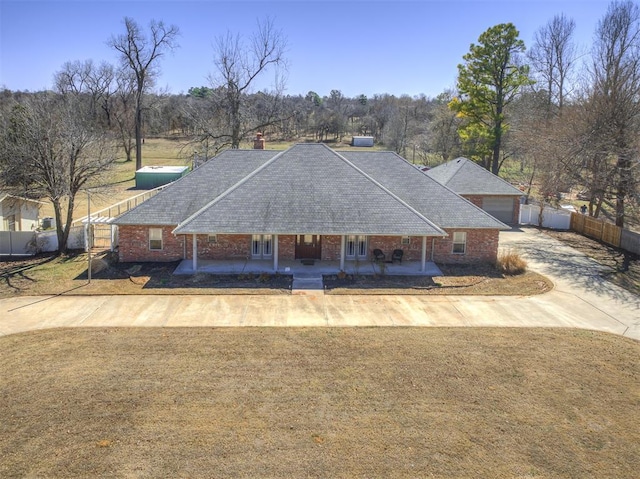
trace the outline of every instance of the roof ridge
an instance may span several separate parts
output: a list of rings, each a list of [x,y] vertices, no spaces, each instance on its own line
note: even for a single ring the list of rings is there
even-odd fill
[[[270,159],[223,192],[211,201],[204,205],[200,209],[184,220],[179,223],[173,231],[174,232],[179,228],[184,226],[201,214],[213,205],[218,202],[252,178],[259,172],[261,171],[285,153],[289,149],[280,151]],[[250,152],[255,150],[246,150]]]
[[[405,201],[379,182],[365,172],[335,150],[327,147],[329,150],[350,166],[397,201],[424,220],[428,224],[446,235],[446,232],[441,228]],[[401,159],[400,155],[398,155]]]
[[[429,175],[428,172],[418,170],[436,186],[443,188],[454,195],[458,198],[464,201],[474,208],[480,213],[503,224],[505,227],[510,228],[502,222],[498,220],[494,217],[478,206],[460,194],[455,191],[445,183],[441,183],[437,180]],[[397,153],[392,151],[386,152],[394,155],[400,160],[413,168],[414,165],[408,160]],[[463,157],[459,158],[460,159],[471,161]],[[444,165],[456,160],[452,160],[449,162],[442,165]],[[360,152],[364,154],[369,152]],[[349,153],[348,149],[346,153]]]
[[[467,162],[471,161],[465,157],[459,157],[449,161],[451,162],[448,163],[453,165],[452,172],[447,182],[451,181],[458,171],[460,171]],[[454,162],[459,162],[459,164],[454,164]],[[458,160],[463,160],[461,161]]]
[[[490,174],[497,179],[501,181],[507,185],[515,189],[517,189],[516,187],[509,182],[503,178],[502,178],[497,174],[495,174],[491,171],[483,167],[477,163],[463,157],[463,159],[467,160],[467,162],[484,171]]]

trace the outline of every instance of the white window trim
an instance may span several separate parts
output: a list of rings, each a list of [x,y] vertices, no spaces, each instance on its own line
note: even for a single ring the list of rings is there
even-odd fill
[[[401,240],[401,244],[404,245],[409,245],[410,243],[410,236],[402,236]]]
[[[369,237],[365,235],[346,235],[345,240],[345,258],[349,260],[363,260],[367,258],[368,254]],[[349,249],[349,243],[353,240],[353,252],[354,253],[350,254]]]
[[[466,254],[467,238],[467,233],[465,232],[453,232],[452,237],[452,254],[462,254],[460,255]],[[461,240],[457,240],[456,242],[456,235],[463,235],[463,239]],[[462,245],[462,251],[456,251],[456,246],[459,246]]]
[[[252,235],[251,240],[250,252],[252,259],[271,259],[273,256],[273,243],[274,239],[273,235]],[[257,240],[259,242],[258,251],[254,251],[254,244]],[[267,253],[264,252],[267,244],[270,246],[270,251]],[[265,242],[265,237],[269,238]]]
[[[163,234],[163,232],[162,228],[149,228],[149,242],[148,244],[149,250],[154,251],[162,251],[164,247]],[[160,247],[158,248],[153,248],[152,245],[152,241],[160,241]],[[154,238],[153,232],[159,232],[159,238]]]
[[[217,234],[208,234],[207,240],[209,244],[217,244],[218,242]]]

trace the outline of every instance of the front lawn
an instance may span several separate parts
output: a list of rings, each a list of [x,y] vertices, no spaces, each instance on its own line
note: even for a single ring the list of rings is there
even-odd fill
[[[196,275],[172,275],[179,262],[159,263],[139,263],[119,264],[115,254],[106,252],[92,257],[92,284],[87,283],[87,256],[84,252],[65,256],[45,255],[23,259],[10,259],[0,262],[0,296],[68,294],[79,295],[112,294],[289,294],[292,281],[292,276],[268,273],[258,274],[217,275],[200,273]],[[433,278],[421,276],[349,276],[341,280],[335,275],[325,276],[326,291],[330,294],[436,294],[497,295],[530,295],[543,293],[552,289],[553,285],[548,279],[532,271],[518,276],[502,276],[493,267],[481,266],[440,266],[446,276]]]
[[[640,343],[620,336],[580,330],[457,328],[120,328],[41,330],[0,338],[0,403],[0,477],[84,478],[89,477],[263,477],[276,478],[312,477],[599,478],[636,478],[640,467]]]

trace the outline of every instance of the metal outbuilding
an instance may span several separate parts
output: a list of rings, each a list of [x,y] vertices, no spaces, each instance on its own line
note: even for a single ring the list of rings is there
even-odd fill
[[[136,188],[141,189],[152,189],[172,182],[184,176],[188,173],[188,167],[184,166],[145,166],[135,172],[135,178]]]
[[[373,147],[374,145],[374,137],[372,136],[353,136],[352,138],[351,145],[355,147]]]

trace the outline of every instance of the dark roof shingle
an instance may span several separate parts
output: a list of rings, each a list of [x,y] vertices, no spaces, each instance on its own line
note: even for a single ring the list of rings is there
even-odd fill
[[[471,160],[461,157],[445,163],[427,171],[427,175],[461,195],[490,195],[521,196],[522,192],[512,185]]]

